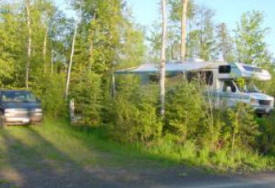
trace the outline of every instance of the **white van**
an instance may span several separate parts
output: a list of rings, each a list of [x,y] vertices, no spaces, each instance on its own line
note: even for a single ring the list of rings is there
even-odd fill
[[[186,62],[168,63],[166,65],[166,71],[167,75],[185,74],[188,80],[192,80],[194,77],[203,80],[207,86],[206,93],[212,100],[216,108],[231,107],[240,102],[251,105],[258,114],[268,114],[274,109],[274,98],[260,91],[253,82],[253,80],[267,81],[271,79],[271,76],[268,71],[255,66],[239,63],[213,62],[207,62],[200,60],[190,60]],[[117,71],[116,74],[140,74],[144,84],[149,81],[151,76],[159,74],[159,69],[158,64],[144,64],[138,67]],[[244,82],[241,86],[238,81],[241,77]]]

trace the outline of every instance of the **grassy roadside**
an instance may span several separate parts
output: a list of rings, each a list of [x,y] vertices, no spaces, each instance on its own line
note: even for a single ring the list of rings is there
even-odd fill
[[[53,121],[55,120],[46,120],[42,126],[29,126],[25,127],[21,126],[8,127],[0,131],[0,142],[5,144],[0,145],[0,166],[9,165],[9,158],[13,158],[28,165],[35,165],[34,161],[49,160],[55,163],[71,161],[80,166],[90,165],[105,166],[134,166],[143,163],[157,165],[172,165],[177,163],[177,161],[170,160],[153,154],[143,152],[140,146],[136,145],[122,145],[112,141],[105,137],[103,130],[97,129],[75,127],[69,126],[67,122],[63,120]]]
[[[150,167],[151,165],[155,167],[164,167],[182,164],[189,166],[195,166],[212,171],[240,170],[249,171],[274,169],[274,158],[265,157],[254,154],[239,154],[243,164],[235,161],[228,161],[224,153],[219,153],[210,157],[208,151],[202,151],[197,155],[192,143],[188,143],[183,147],[178,147],[168,142],[162,141],[159,145],[147,147],[140,145],[120,144],[109,139],[106,135],[103,129],[94,129],[86,127],[75,127],[69,126],[65,120],[51,120],[47,119],[42,126],[31,126],[27,127],[17,126],[5,128],[0,131],[0,147],[0,167],[9,167],[16,163],[34,167],[41,168],[41,163],[51,163],[52,166],[60,170],[64,164],[73,164],[82,168],[87,166],[100,167]]]

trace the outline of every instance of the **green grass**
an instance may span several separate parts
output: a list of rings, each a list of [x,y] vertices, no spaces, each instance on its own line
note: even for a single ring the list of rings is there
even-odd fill
[[[143,150],[141,146],[137,145],[123,145],[115,142],[107,138],[103,129],[94,129],[86,127],[74,127],[69,125],[66,121],[62,120],[57,121],[51,120],[45,120],[42,126],[11,126],[0,130],[0,142],[5,144],[0,145],[0,166],[8,166],[12,161],[20,162],[26,165],[41,167],[40,162],[49,161],[58,168],[62,166],[62,163],[71,163],[81,167],[90,165],[97,166],[110,166],[114,167],[125,166],[138,166],[142,163],[148,165],[166,166],[176,164],[176,161],[170,160]]]
[[[275,160],[271,157],[269,158],[254,154],[237,151],[235,156],[230,160],[225,152],[221,151],[214,154],[205,149],[198,152],[194,144],[189,142],[183,146],[179,146],[165,140],[161,140],[159,144],[154,145],[150,147],[138,144],[120,144],[109,139],[103,128],[75,127],[71,126],[64,120],[45,120],[42,126],[15,126],[6,128],[0,130],[0,146],[0,167],[10,167],[16,164],[22,164],[29,167],[40,168],[44,168],[43,163],[47,164],[46,167],[53,168],[57,170],[62,170],[62,166],[65,164],[73,165],[81,168],[89,166],[98,167],[150,167],[164,167],[182,164],[217,171],[238,170],[254,170],[273,169]]]

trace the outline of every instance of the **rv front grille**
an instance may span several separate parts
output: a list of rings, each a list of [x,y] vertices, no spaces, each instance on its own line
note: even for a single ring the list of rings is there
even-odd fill
[[[259,104],[262,105],[269,106],[271,103],[271,101],[269,100],[259,100]]]

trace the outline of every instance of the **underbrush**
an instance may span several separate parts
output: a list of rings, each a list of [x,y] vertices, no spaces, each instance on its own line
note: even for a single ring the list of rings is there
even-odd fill
[[[167,91],[166,102],[166,113],[164,117],[160,117],[158,113],[158,93],[155,85],[139,87],[131,82],[128,82],[126,87],[119,92],[112,102],[112,108],[109,109],[110,118],[106,126],[107,137],[123,144],[140,145],[138,149],[144,152],[180,163],[203,167],[220,171],[244,171],[267,170],[274,169],[274,157],[267,157],[275,143],[273,141],[271,120],[259,122],[256,117],[252,109],[248,106],[244,104],[237,104],[235,108],[215,110],[210,97],[206,98],[203,88],[205,86],[200,83],[189,83],[184,80],[181,83],[172,87]],[[262,152],[264,147],[268,147],[268,152]]]
[[[110,138],[107,131],[108,127],[95,128],[83,127],[71,127],[67,130],[71,134],[94,146],[98,149],[112,154],[116,154],[121,164],[125,163],[134,164],[139,160],[145,161],[148,160],[159,162],[163,165],[186,165],[190,167],[196,167],[215,172],[247,172],[269,170],[274,170],[275,164],[275,157],[267,155],[265,156],[251,150],[235,149],[233,154],[231,150],[223,149],[212,151],[208,147],[200,148],[195,141],[188,140],[182,144],[178,144],[168,135],[149,144],[139,142],[125,143],[117,142]],[[152,163],[152,161],[147,161],[148,163]]]
[[[270,170],[274,170],[275,164],[275,157],[271,155],[267,155],[265,156],[255,152],[236,149],[232,154],[231,150],[222,149],[215,151],[210,151],[209,147],[201,148],[193,141],[187,141],[183,144],[178,144],[176,143],[168,137],[164,137],[155,142],[148,144],[139,142],[129,143],[125,143],[117,142],[110,138],[105,127],[98,128],[80,127],[66,127],[67,131],[71,134],[82,140],[87,144],[92,146],[104,152],[110,153],[110,155],[115,154],[120,165],[127,163],[126,165],[137,165],[139,160],[144,161],[148,164],[154,161],[163,165],[186,165],[190,167],[196,167],[215,172],[250,172]]]
[[[275,162],[275,158],[271,156],[265,156],[249,151],[235,149],[233,154],[230,150],[220,149],[215,151],[211,150],[207,147],[202,148],[193,140],[188,140],[183,143],[179,144],[174,141],[174,138],[168,135],[162,137],[155,141],[149,143],[135,142],[119,142],[115,141],[109,135],[107,125],[95,128],[84,126],[70,126],[67,120],[52,119],[47,118],[42,126],[20,127],[22,126],[10,127],[2,130],[0,134],[0,140],[9,137],[9,155],[3,144],[4,148],[0,147],[0,151],[3,155],[1,160],[5,165],[11,159],[6,156],[15,156],[17,161],[23,160],[24,164],[34,165],[33,161],[41,160],[46,161],[51,160],[68,163],[68,162],[83,166],[91,165],[108,166],[126,166],[137,167],[166,166],[182,165],[192,167],[196,167],[214,172],[242,171],[251,171],[270,170],[274,169]]]

